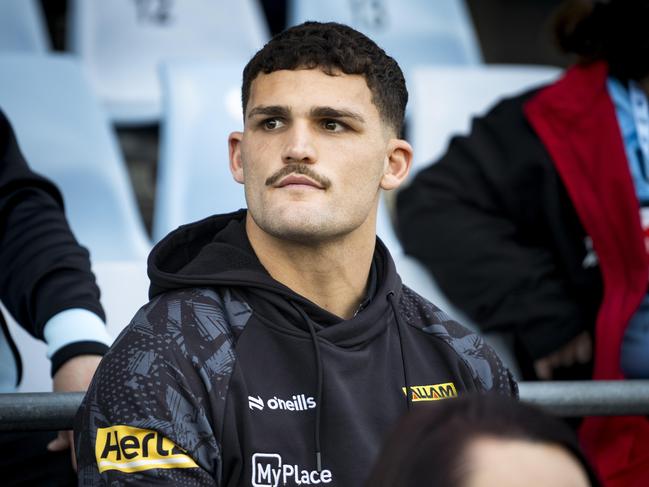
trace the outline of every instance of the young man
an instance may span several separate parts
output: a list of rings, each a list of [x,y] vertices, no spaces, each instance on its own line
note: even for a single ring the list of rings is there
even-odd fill
[[[470,390],[515,394],[515,384],[492,350],[401,283],[388,252],[374,233],[380,191],[395,189],[407,175],[413,150],[399,137],[408,93],[398,64],[362,34],[339,24],[305,23],[276,36],[247,64],[243,76],[244,133],[232,133],[229,139],[231,169],[235,179],[244,185],[249,210],[216,216],[182,227],[165,238],[152,252],[149,262],[152,301],[140,311],[103,361],[78,416],[77,437],[80,484],[85,485],[125,482],[136,484],[238,486],[316,485],[357,486],[363,484],[387,430],[406,409]]]

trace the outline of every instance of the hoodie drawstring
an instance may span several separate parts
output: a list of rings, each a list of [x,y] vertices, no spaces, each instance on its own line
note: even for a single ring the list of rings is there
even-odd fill
[[[320,434],[321,426],[321,407],[323,383],[323,365],[321,357],[319,342],[317,338],[315,328],[313,323],[302,309],[298,306],[294,305],[295,308],[300,314],[305,321],[309,329],[313,344],[315,353],[317,381],[316,398],[316,416],[314,432],[315,445],[316,467],[318,472],[321,472],[322,468],[322,462]]]
[[[389,302],[390,302],[397,325],[402,364],[406,394],[406,402],[408,411],[412,408],[412,394],[407,367],[403,343],[403,335],[402,330],[405,325],[401,321],[396,301],[395,293],[391,290],[387,296]]]
[[[301,307],[292,303],[307,325],[310,333],[315,353],[317,382],[316,391],[316,415],[314,431],[316,466],[318,472],[322,471],[322,453],[320,436],[321,426],[321,415],[323,383],[323,364],[321,356],[320,346],[313,323]],[[387,296],[394,314],[397,326],[406,393],[406,404],[409,410],[412,406],[412,395],[403,344],[403,335],[402,330],[405,325],[401,321],[394,293],[391,291]]]

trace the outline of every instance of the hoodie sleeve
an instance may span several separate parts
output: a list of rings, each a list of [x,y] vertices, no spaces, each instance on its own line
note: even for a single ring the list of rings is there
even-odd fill
[[[66,340],[58,340],[59,347],[50,346],[54,371],[68,359],[81,354],[103,354],[106,350],[107,335],[103,326],[104,312],[99,301],[99,290],[91,271],[88,251],[79,244],[72,233],[64,214],[61,194],[51,181],[33,172],[27,164],[19,148],[13,130],[4,114],[0,110],[0,299],[19,324],[34,337],[44,340],[44,326],[55,316],[67,310],[85,310],[95,316],[75,321],[83,326],[81,331],[68,324],[71,332]]]
[[[518,398],[518,386],[511,373],[491,346],[482,337],[447,317],[442,325],[433,325],[426,330],[435,335],[451,346],[468,371],[475,390],[479,392],[501,394]]]
[[[181,485],[220,486],[221,456],[221,429],[229,381],[234,361],[232,336],[229,332],[219,295],[212,291],[192,289],[163,294],[141,309],[104,357],[76,417],[75,433],[79,478],[79,485],[153,485]]]

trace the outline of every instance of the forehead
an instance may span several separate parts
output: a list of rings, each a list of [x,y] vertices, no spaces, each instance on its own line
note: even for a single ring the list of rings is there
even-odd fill
[[[296,70],[280,70],[267,74],[261,73],[252,81],[249,101],[247,107],[247,112],[257,106],[268,106],[272,105],[285,106],[292,110],[298,111],[302,109],[308,110],[317,106],[324,106],[343,109],[350,109],[368,115],[379,116],[378,111],[372,100],[372,94],[363,76],[340,73],[329,75],[318,69],[298,69]]]

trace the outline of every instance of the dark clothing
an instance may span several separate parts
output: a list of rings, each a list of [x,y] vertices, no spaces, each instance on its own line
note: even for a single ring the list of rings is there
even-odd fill
[[[76,308],[87,309],[103,319],[104,315],[99,299],[99,292],[90,269],[88,252],[77,243],[64,216],[62,198],[56,187],[48,180],[30,170],[19,149],[12,129],[5,115],[0,110],[0,299],[18,323],[33,336],[42,340],[44,327],[48,320],[61,311]],[[45,446],[57,436],[57,432],[6,433],[0,433],[0,471],[2,475],[2,485],[45,486],[60,487],[76,484],[76,475],[72,468],[69,451],[49,452]],[[104,354],[108,347],[102,343],[86,341],[72,343],[57,350],[52,357],[52,375],[67,359],[84,354]],[[0,313],[1,340],[6,340],[14,353],[11,363],[0,363],[4,370],[15,368],[18,383],[21,376],[21,360]]]
[[[43,329],[48,320],[59,312],[74,308],[87,309],[104,319],[104,313],[99,300],[99,291],[91,272],[88,252],[77,243],[65,218],[62,198],[56,187],[47,179],[31,171],[21,153],[12,129],[4,114],[0,110],[0,270],[0,299],[18,323],[36,338],[43,339]],[[104,344],[96,342],[76,342],[59,349],[52,358],[52,374],[68,359],[85,353],[102,354],[108,349]],[[5,326],[5,339],[11,341]],[[5,368],[15,364],[0,364]],[[20,363],[18,355],[15,362]]]
[[[72,487],[77,485],[77,476],[72,466],[70,450],[51,452],[46,449],[46,445],[57,437],[58,432],[52,431],[48,432],[0,432],[0,472],[2,472],[2,487]]]
[[[474,119],[470,136],[453,138],[446,154],[436,163],[421,171],[409,186],[398,194],[397,204],[399,233],[405,252],[417,258],[430,269],[441,288],[451,301],[470,316],[483,331],[510,334],[516,343],[523,370],[531,370],[531,361],[549,354],[584,330],[593,330],[602,294],[601,274],[598,266],[583,266],[587,251],[584,230],[550,156],[523,113],[523,105],[538,93],[534,91],[500,102],[485,116]]]
[[[649,268],[639,217],[639,206],[630,174],[615,111],[606,86],[607,66],[601,62],[570,68],[562,79],[543,89],[499,104],[486,116],[475,121],[470,137],[454,139],[444,159],[422,172],[398,198],[400,230],[406,251],[427,264],[451,300],[487,330],[497,329],[512,335],[527,354],[529,362],[555,351],[583,330],[594,331],[595,343],[593,379],[623,379],[620,363],[620,350],[625,328],[646,292]],[[608,485],[649,485],[648,421],[641,417],[621,418],[587,418],[581,430],[584,446]]]
[[[425,406],[430,401],[471,391],[489,391],[516,395],[516,385],[493,351],[479,337],[466,330],[401,283],[387,249],[377,240],[366,305],[349,321],[333,315],[273,279],[257,259],[245,233],[245,210],[232,214],[213,217],[179,228],[156,246],[148,259],[152,301],[143,307],[104,358],[78,414],[75,427],[81,485],[104,485],[115,481],[143,485],[178,485],[185,481],[198,485],[238,486],[251,485],[292,485],[316,483],[355,487],[363,483],[390,427],[409,406]],[[173,450],[174,463],[156,460],[151,448],[142,447],[147,436]],[[119,440],[141,448],[124,449]],[[406,385],[411,386],[411,402],[407,401]]]

